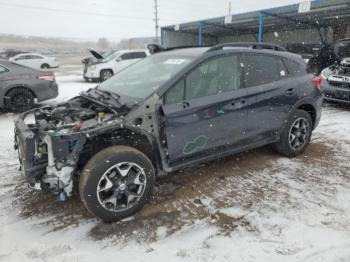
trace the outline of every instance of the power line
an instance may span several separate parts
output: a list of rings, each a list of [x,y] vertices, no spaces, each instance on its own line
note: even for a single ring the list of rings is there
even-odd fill
[[[166,18],[160,20],[178,22],[181,20],[187,21],[192,19],[189,17],[185,17],[188,15],[179,16],[175,13],[181,13],[182,15],[187,13],[193,15],[193,11],[178,4],[171,2],[165,2],[160,5],[158,1],[158,20],[159,18],[159,10],[161,9],[162,14],[166,14],[166,16],[171,15],[175,19],[170,19]],[[133,6],[127,5],[123,2],[117,5],[102,3],[97,4],[89,1],[84,2],[84,6],[92,8],[96,7],[102,7],[107,9],[111,9],[118,8],[119,11],[135,11],[144,13],[145,9],[142,7],[137,5]],[[198,5],[195,10],[201,9],[200,12],[203,16],[215,16],[218,14],[213,13],[213,9],[207,9],[206,5]],[[60,0],[59,3],[65,3],[67,4],[81,7],[80,3],[72,1]],[[48,4],[52,4],[54,2],[49,2],[46,0],[34,0],[37,1],[44,2]],[[167,6],[167,4],[175,4],[175,6]],[[53,9],[57,10],[54,7]],[[44,6],[39,6],[42,7]]]
[[[62,9],[38,6],[32,6],[17,4],[8,3],[0,2],[0,5],[5,6],[19,8],[28,9],[38,11],[38,10],[45,11],[74,14],[87,15],[91,16],[92,15],[106,17],[137,20],[146,20],[151,21],[152,19],[151,17],[131,16],[120,15],[114,14],[105,14],[93,12],[81,11]],[[178,22],[178,20],[166,19],[168,21],[174,21]]]

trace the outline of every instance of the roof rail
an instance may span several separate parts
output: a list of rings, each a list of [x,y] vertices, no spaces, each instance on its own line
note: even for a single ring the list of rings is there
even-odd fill
[[[236,42],[232,43],[229,43],[219,44],[212,47],[208,50],[205,52],[209,52],[221,50],[227,47],[230,48],[230,47],[235,48],[244,47],[242,48],[261,49],[265,49],[277,51],[288,51],[283,47],[278,45],[267,43],[246,42],[245,42]]]
[[[165,48],[160,45],[156,44],[148,44],[147,47],[150,53],[152,54],[162,52],[174,50],[178,49],[193,48],[197,48],[200,46],[196,45],[178,46],[175,47]],[[205,47],[204,45],[203,47]]]

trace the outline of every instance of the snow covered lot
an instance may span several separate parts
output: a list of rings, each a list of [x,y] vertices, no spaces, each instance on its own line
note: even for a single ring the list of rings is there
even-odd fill
[[[261,262],[286,261],[312,262],[317,261],[350,261],[350,107],[327,105],[324,109],[321,123],[314,133],[311,145],[304,154],[294,159],[279,156],[267,147],[212,162],[199,167],[169,175],[159,181],[153,200],[135,217],[113,224],[104,224],[89,215],[82,206],[77,195],[65,203],[58,202],[56,197],[28,190],[18,168],[17,154],[13,149],[13,126],[14,114],[0,114],[0,261],[190,261],[257,261]],[[73,67],[69,73],[58,73],[57,77],[60,87],[60,95],[55,101],[61,101],[95,85],[84,83],[80,74],[81,70]]]

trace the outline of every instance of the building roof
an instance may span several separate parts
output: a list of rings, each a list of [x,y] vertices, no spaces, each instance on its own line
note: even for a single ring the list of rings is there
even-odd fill
[[[275,8],[260,10],[232,15],[231,23],[227,24],[224,16],[185,23],[178,25],[173,25],[162,27],[162,30],[178,31],[174,29],[177,28],[182,32],[193,33],[197,33],[199,25],[200,23],[203,35],[209,35],[218,36],[233,32],[238,33],[254,33],[258,32],[260,15],[263,15],[263,21],[264,31],[281,30],[286,30],[290,28],[300,28],[300,29],[312,27],[326,27],[336,24],[340,24],[343,19],[350,19],[350,0],[317,0],[311,2],[311,7],[310,11],[302,13],[299,12],[299,4],[289,5]]]

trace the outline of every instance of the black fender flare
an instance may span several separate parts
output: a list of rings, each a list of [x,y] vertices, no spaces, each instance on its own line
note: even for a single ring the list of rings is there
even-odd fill
[[[309,105],[312,106],[315,111],[316,111],[316,107],[314,99],[309,97],[306,97],[300,100],[296,103],[293,106],[289,111],[281,129],[280,128],[279,135],[285,127],[288,121],[288,119],[290,119],[293,113],[298,109],[303,106]]]

